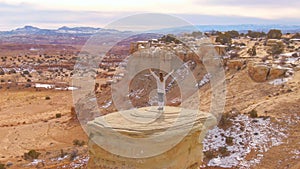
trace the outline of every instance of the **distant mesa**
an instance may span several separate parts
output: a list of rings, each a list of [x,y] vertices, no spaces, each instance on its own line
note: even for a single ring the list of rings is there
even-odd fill
[[[201,32],[220,31],[227,31],[234,30],[245,33],[249,30],[256,31],[262,31],[267,32],[272,29],[278,29],[282,31],[282,33],[295,33],[300,31],[300,25],[285,25],[275,24],[269,25],[243,24],[238,25],[202,25],[188,26],[174,27],[154,30],[144,31],[150,33],[161,33],[166,34],[170,33],[175,34],[186,32],[192,32],[196,30]],[[100,31],[104,33],[124,33],[124,31],[119,31],[119,30],[101,28],[89,27],[70,27],[64,26],[57,29],[43,29],[28,25],[22,28],[18,28],[14,30],[8,31],[0,31],[0,35],[11,35],[23,33],[28,34],[36,34],[41,35],[45,34],[48,35],[67,34],[90,35],[96,33]]]
[[[64,26],[57,29],[44,29],[32,26],[27,25],[22,28],[18,28],[10,31],[0,31],[0,35],[59,35],[64,34],[87,35],[91,35],[96,33],[100,31],[103,31],[103,33],[107,33],[111,32],[115,33],[120,31],[109,29],[98,28],[90,27],[70,27]]]
[[[61,33],[69,33],[73,34],[71,33],[80,34],[87,34],[96,33],[101,30],[104,30],[101,28],[85,27],[76,27],[72,28],[65,26],[62,27],[56,30],[56,32]]]

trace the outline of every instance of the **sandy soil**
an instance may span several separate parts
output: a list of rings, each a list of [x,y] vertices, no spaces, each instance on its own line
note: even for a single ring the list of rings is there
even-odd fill
[[[21,156],[30,150],[36,150],[42,153],[44,153],[68,148],[73,146],[73,139],[83,140],[87,140],[86,136],[79,124],[71,120],[72,93],[69,91],[59,91],[49,90],[35,91],[34,89],[22,90],[13,89],[9,90],[1,90],[0,92],[0,137],[1,141],[0,154],[0,161],[5,162],[10,161],[14,163],[17,162],[21,164],[24,163],[28,163],[23,160]],[[56,114],[60,114],[63,116],[60,118],[56,118]],[[45,99],[46,96],[50,96],[50,100]]]
[[[5,164],[9,161],[13,163],[12,168],[36,168],[36,166],[25,166],[31,162],[23,160],[22,156],[30,150],[36,150],[42,153],[40,159],[46,160],[59,157],[62,149],[66,152],[70,152],[76,148],[85,156],[87,156],[87,146],[77,147],[73,146],[73,140],[77,139],[87,141],[87,136],[77,121],[72,117],[71,108],[73,105],[71,91],[64,91],[46,90],[36,91],[35,89],[13,88],[7,89],[3,87],[0,91],[0,162]],[[295,72],[293,79],[282,85],[273,86],[267,82],[261,83],[253,82],[248,75],[247,68],[240,70],[231,70],[226,73],[226,104],[224,112],[228,112],[234,109],[242,113],[247,113],[253,109],[256,109],[259,115],[268,116],[282,119],[283,124],[290,118],[295,118],[300,116],[299,101],[300,103],[300,72]],[[263,161],[259,165],[252,167],[258,169],[281,168],[299,169],[300,165],[299,160],[300,126],[299,121],[288,126],[289,135],[280,146],[272,147],[268,152],[264,153]],[[209,84],[200,89],[200,110],[208,112],[210,108],[211,98],[211,93]],[[240,52],[242,58],[246,58],[250,60],[260,61],[263,56],[267,55],[266,51],[261,42],[257,49],[258,57],[249,57],[245,49]],[[244,40],[238,40],[247,44],[247,48],[252,47],[256,41]],[[100,103],[106,103],[110,96],[97,98]],[[105,88],[102,92],[101,96],[105,96],[110,92],[110,88]],[[98,79],[99,86],[105,83],[105,79]],[[43,168],[57,168],[57,163]],[[1,78],[14,79],[15,75],[5,76]],[[206,167],[206,169],[220,169],[220,167]],[[110,112],[115,109],[111,105],[107,110]],[[62,166],[71,161],[63,162],[58,166]],[[62,118],[56,118],[56,114],[61,114]],[[170,98],[176,97],[173,94]],[[45,99],[48,95],[50,99]]]

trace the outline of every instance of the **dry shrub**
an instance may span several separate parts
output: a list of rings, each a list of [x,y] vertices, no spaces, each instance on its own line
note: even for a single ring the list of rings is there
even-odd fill
[[[257,111],[254,109],[252,110],[247,114],[249,114],[251,118],[257,118],[258,116]]]
[[[35,150],[31,150],[27,153],[24,153],[24,159],[27,160],[31,160],[38,159],[38,157],[39,157],[41,153],[40,153]]]
[[[81,146],[85,145],[85,141],[81,140],[81,141],[77,139],[73,140],[73,145],[77,146]]]
[[[223,129],[225,130],[232,126],[232,116],[228,113],[224,113],[221,118],[219,122],[218,127]]]

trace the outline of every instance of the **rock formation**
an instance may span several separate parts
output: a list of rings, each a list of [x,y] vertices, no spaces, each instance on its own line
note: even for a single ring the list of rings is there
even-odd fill
[[[246,66],[246,61],[241,59],[236,59],[238,60],[228,60],[226,63],[226,67],[227,65],[228,69],[237,70],[241,69],[245,64]]]
[[[287,68],[276,66],[272,66],[266,65],[262,63],[250,63],[248,67],[248,73],[249,75],[252,79],[253,80],[257,82],[264,82],[268,80],[271,80],[284,77],[286,73],[289,69]]]
[[[248,73],[249,75],[252,79],[253,80],[257,82],[263,82],[267,80],[267,78],[269,71],[269,67],[266,65],[260,64],[254,65],[256,64],[250,64],[248,68]]]
[[[88,123],[88,129],[90,137],[89,147],[90,151],[90,159],[88,164],[88,168],[92,169],[96,168],[101,169],[120,168],[129,169],[160,169],[164,168],[175,169],[192,169],[197,168],[201,165],[203,156],[202,149],[202,137],[205,132],[205,128],[210,127],[216,124],[215,118],[211,115],[207,113],[175,107],[166,106],[163,113],[159,114],[155,107],[146,107],[133,110],[128,110],[114,113],[99,117]]]

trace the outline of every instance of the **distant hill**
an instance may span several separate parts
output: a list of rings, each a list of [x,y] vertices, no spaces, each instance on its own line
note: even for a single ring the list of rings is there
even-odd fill
[[[278,29],[282,30],[283,33],[293,33],[300,32],[300,25],[282,25],[278,24],[266,25],[246,24],[242,24],[240,25],[199,25],[191,26],[175,27],[162,29],[156,30],[152,30],[149,32],[158,33],[171,33],[175,34],[187,32],[198,31],[204,32],[217,31],[226,31],[235,30],[240,32],[241,33],[245,33],[249,30],[256,31],[262,31],[267,32],[271,29]]]
[[[67,34],[72,35],[83,36],[92,35],[96,33],[119,33],[120,31],[115,30],[111,29],[107,29],[88,27],[74,27],[72,28],[64,26],[60,28],[56,29],[42,29],[37,27],[31,26],[25,26],[22,28],[18,28],[14,30],[8,31],[0,31],[0,35],[58,35]]]
[[[132,33],[127,31],[127,32],[110,29],[97,28],[89,27],[75,27],[71,28],[66,26],[56,29],[42,29],[37,27],[31,26],[23,26],[25,27],[15,29],[10,31],[0,31],[0,44],[10,43],[11,44],[51,44],[55,45],[59,44],[78,45],[83,45],[91,36],[95,34],[102,35],[112,35],[114,36],[120,34],[128,34]]]
[[[280,29],[284,33],[291,33],[300,32],[300,25],[286,25],[276,24],[270,25],[243,24],[239,25],[200,25],[190,26],[176,27],[160,29],[154,30],[144,31],[144,33],[157,33],[164,34],[171,33],[176,34],[185,32],[200,31],[204,32],[217,31],[225,31],[234,30],[245,33],[249,30],[256,31],[262,31],[267,32],[271,29]],[[59,35],[69,35],[84,36],[88,36],[92,35],[96,33],[101,33],[105,34],[110,33],[125,33],[117,30],[89,27],[72,27],[74,28],[64,26],[60,28],[56,29],[41,29],[36,27],[30,26],[26,26],[24,27],[9,31],[0,31],[0,35]]]
[[[203,25],[189,26],[177,27],[154,30],[145,31],[141,32],[125,31],[121,31],[112,29],[96,28],[92,27],[68,27],[64,26],[60,28],[56,29],[42,29],[37,27],[31,26],[26,26],[9,31],[0,31],[0,44],[7,44],[5,43],[14,44],[51,44],[56,45],[60,44],[71,45],[81,45],[85,44],[88,39],[95,34],[102,36],[103,34],[103,38],[122,37],[129,37],[129,39],[125,39],[116,46],[128,47],[129,43],[130,42],[138,40],[147,40],[147,38],[156,38],[164,34],[178,34],[186,32],[200,31],[204,32],[217,31],[223,31],[234,30],[245,33],[249,30],[256,31],[262,31],[267,32],[271,29],[280,29],[284,33],[291,33],[300,32],[300,25],[263,25],[245,24],[243,25]]]

